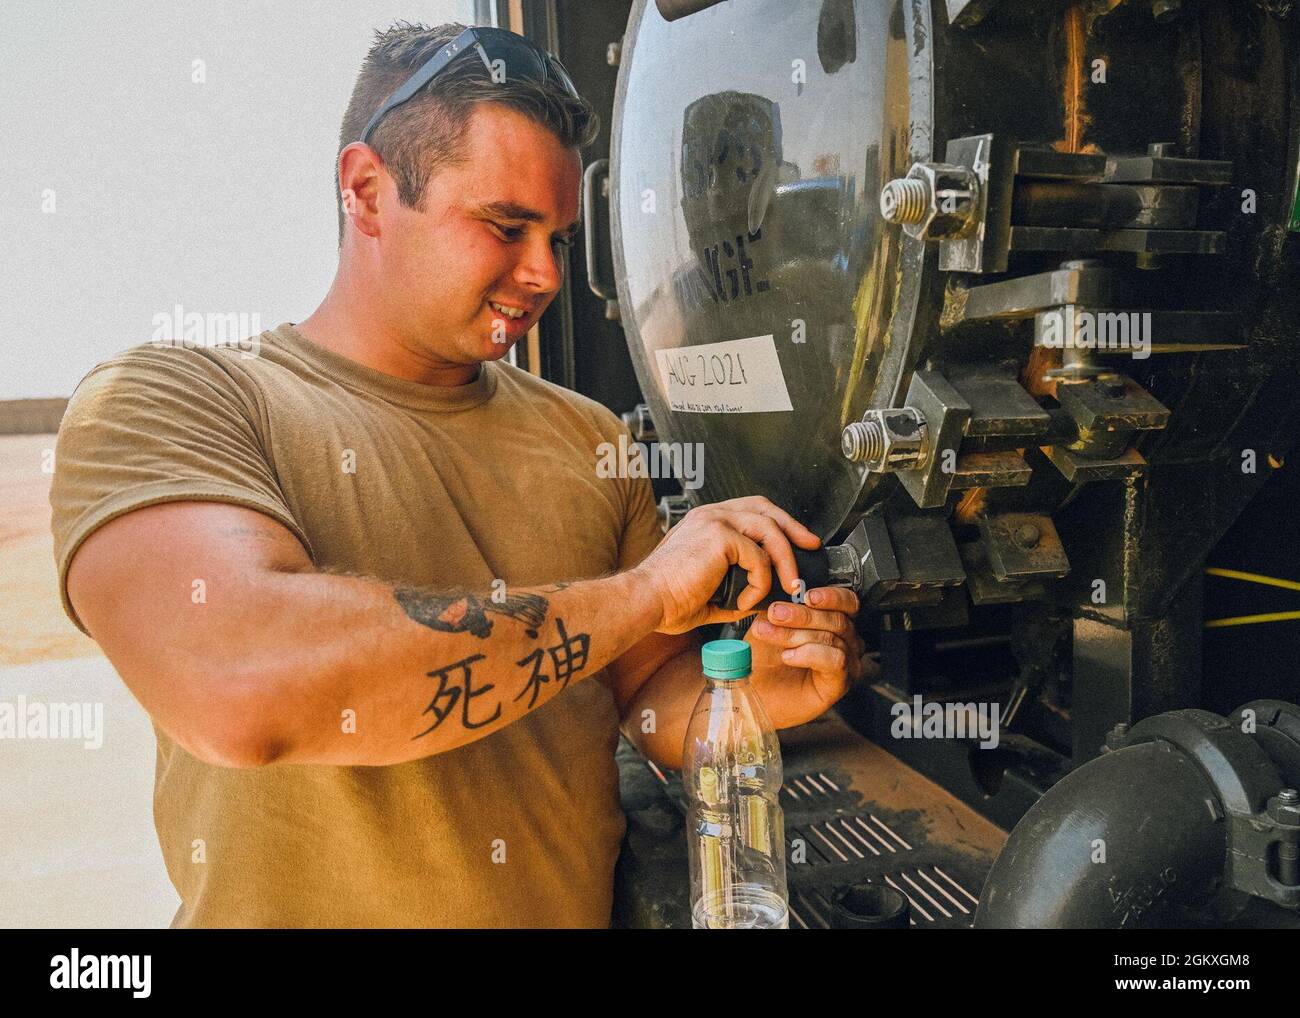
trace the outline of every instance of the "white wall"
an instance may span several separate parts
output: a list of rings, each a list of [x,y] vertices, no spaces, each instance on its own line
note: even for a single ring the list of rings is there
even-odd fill
[[[399,19],[434,25],[451,20],[472,21],[472,0],[248,0],[66,2],[24,0],[6,5],[0,36],[0,132],[8,170],[0,208],[0,399],[68,395],[93,364],[153,336],[154,317],[180,304],[188,311],[257,315],[263,329],[309,315],[329,287],[337,257],[333,170],[338,130],[353,80],[375,31]],[[193,81],[195,60],[203,60],[204,82]]]

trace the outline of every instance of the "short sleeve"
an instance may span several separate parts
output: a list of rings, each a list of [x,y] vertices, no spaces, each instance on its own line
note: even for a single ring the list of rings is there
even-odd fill
[[[659,520],[651,482],[647,477],[630,478],[631,489],[624,529],[619,545],[619,571],[630,569],[639,564],[657,545],[664,536]]]
[[[64,612],[85,633],[67,595],[67,570],[81,543],[100,526],[135,509],[170,501],[215,501],[241,505],[267,514],[292,531],[311,554],[310,543],[288,508],[264,448],[257,404],[210,352],[196,349],[139,347],[125,352],[91,370],[74,392],[59,429],[50,497],[55,554]]]

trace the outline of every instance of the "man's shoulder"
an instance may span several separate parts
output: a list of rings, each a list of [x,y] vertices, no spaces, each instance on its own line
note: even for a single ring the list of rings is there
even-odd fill
[[[141,426],[142,422],[204,422],[215,415],[255,422],[261,398],[251,372],[238,366],[239,351],[145,342],[120,351],[94,365],[80,380],[70,397],[60,425],[60,434],[66,437],[74,432],[97,433],[105,428]]]
[[[245,355],[236,347],[209,347],[148,341],[126,348],[95,364],[86,374],[77,388],[78,393],[94,380],[95,385],[129,385],[134,382],[145,385],[160,379],[168,379],[178,384],[212,382],[239,385],[240,373],[231,369],[235,359]]]

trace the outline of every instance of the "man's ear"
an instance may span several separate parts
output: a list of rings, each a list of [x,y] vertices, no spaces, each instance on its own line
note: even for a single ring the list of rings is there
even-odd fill
[[[340,152],[338,164],[338,181],[345,212],[356,228],[365,236],[377,237],[380,232],[378,219],[381,178],[386,172],[377,153],[364,143],[356,142],[347,146]]]

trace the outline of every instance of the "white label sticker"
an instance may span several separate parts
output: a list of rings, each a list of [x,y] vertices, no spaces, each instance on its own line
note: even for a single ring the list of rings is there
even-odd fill
[[[780,365],[772,334],[729,341],[656,351],[661,376],[670,408],[679,412],[716,413],[742,413],[788,411],[793,409]]]

